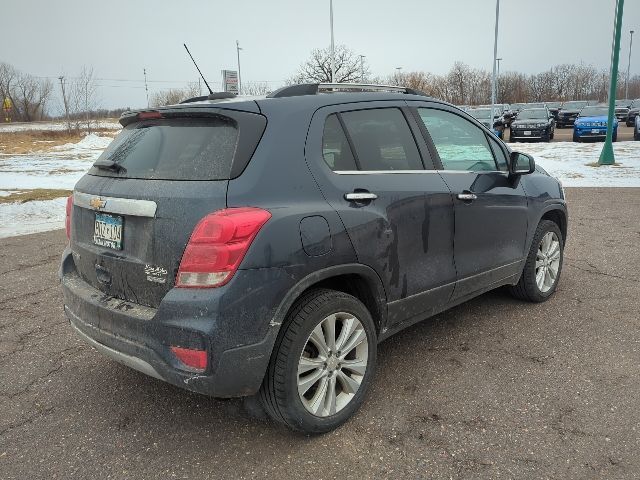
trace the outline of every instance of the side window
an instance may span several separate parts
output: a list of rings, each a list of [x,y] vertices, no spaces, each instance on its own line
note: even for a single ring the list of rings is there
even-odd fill
[[[336,114],[332,114],[326,119],[324,129],[323,135],[322,152],[325,163],[334,171],[348,171],[357,170],[355,160],[345,134]]]
[[[355,152],[362,170],[369,171],[408,170],[424,170],[423,164],[413,135],[401,110],[397,108],[384,108],[346,112],[341,114],[346,128],[355,148]]]
[[[497,169],[495,160],[484,131],[461,116],[445,111],[427,108],[418,108],[419,115],[427,128],[442,162],[444,169],[448,170],[477,171],[493,171]]]
[[[492,134],[489,135],[490,142],[489,142],[495,158],[499,170],[507,172],[508,170],[508,159],[506,155],[496,139],[492,138]]]

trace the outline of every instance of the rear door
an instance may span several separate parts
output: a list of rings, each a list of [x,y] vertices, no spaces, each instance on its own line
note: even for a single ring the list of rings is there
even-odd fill
[[[81,278],[105,294],[147,306],[157,307],[168,290],[173,287],[176,273],[185,247],[197,222],[207,214],[225,207],[228,179],[238,174],[249,159],[263,131],[266,121],[259,115],[241,112],[201,110],[199,112],[169,111],[151,114],[145,119],[136,118],[122,130],[90,170],[75,186],[72,222],[71,246],[77,271]]]
[[[393,324],[421,316],[446,303],[452,293],[455,280],[452,245],[453,225],[453,209],[449,189],[434,169],[423,139],[404,102],[368,102],[364,104],[339,105],[320,109],[313,118],[307,143],[307,162],[325,197],[338,213],[346,228],[360,262],[373,268],[383,281],[387,293],[389,323]]]
[[[528,222],[528,200],[518,177],[512,178],[508,176],[506,150],[501,143],[482,127],[454,109],[442,105],[416,101],[414,112],[425,128],[426,139],[433,147],[436,160],[440,167],[440,173],[451,190],[455,208],[455,227],[454,254],[458,280],[453,298],[458,299],[490,287],[520,272],[524,255]]]

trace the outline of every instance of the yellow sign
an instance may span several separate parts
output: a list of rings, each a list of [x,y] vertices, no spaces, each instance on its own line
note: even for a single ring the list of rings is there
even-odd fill
[[[5,97],[3,104],[3,109],[6,110],[11,110],[12,106],[12,103],[10,98],[9,97]]]

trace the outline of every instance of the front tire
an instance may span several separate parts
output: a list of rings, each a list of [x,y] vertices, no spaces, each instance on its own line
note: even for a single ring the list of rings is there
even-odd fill
[[[377,354],[377,337],[373,320],[367,308],[356,298],[343,292],[325,289],[318,289],[307,293],[297,301],[287,317],[279,334],[260,393],[261,402],[271,418],[293,429],[308,434],[326,433],[338,427],[348,420],[362,404],[374,374]]]
[[[509,288],[510,292],[514,297],[531,302],[545,302],[555,291],[562,271],[564,242],[560,229],[556,223],[548,220],[542,220],[537,227],[525,265],[519,283]]]
[[[579,143],[581,141],[579,136],[577,135],[575,131],[574,130],[573,137],[573,142],[577,142]]]

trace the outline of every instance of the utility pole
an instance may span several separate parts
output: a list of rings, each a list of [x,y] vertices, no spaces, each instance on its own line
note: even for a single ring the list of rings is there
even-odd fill
[[[236,42],[237,56],[238,76],[238,95],[240,95],[242,90],[241,89],[241,76],[240,57],[240,50],[242,50],[243,49],[239,46],[239,42],[237,39]]]
[[[630,41],[629,52],[628,63],[626,79],[625,86],[625,99],[629,98],[628,90],[630,77],[630,71],[631,55],[632,51],[633,39],[634,30],[630,30]]]
[[[143,68],[144,79],[145,83],[145,89],[146,93],[147,103],[148,109],[149,107],[149,101],[148,88],[147,81],[146,68]]]
[[[59,76],[61,77],[58,77],[60,81],[63,100],[63,102],[65,110],[65,115],[67,123],[67,127],[69,132],[71,131],[71,125],[69,115],[68,105],[66,97],[65,89],[64,84],[64,76]]]
[[[335,53],[334,38],[333,15],[333,0],[330,0],[330,31],[331,35],[330,54],[331,78],[331,83],[335,83]]]
[[[500,69],[500,63],[502,60],[502,58],[498,58],[496,59],[497,63],[497,67],[496,86],[496,102],[499,102],[499,89]]]
[[[360,59],[361,73],[361,83],[364,83],[365,79],[364,78],[364,58],[367,56],[363,55],[359,55]]]
[[[613,126],[617,85],[620,45],[624,4],[624,0],[616,0],[616,8],[611,61],[609,96],[609,105],[607,125],[607,133],[604,145],[598,161],[598,165],[611,165],[615,163],[615,158],[612,144]]]
[[[492,83],[491,90],[492,88],[491,113],[492,120],[495,116],[496,90],[496,72],[497,62],[498,36],[499,16],[500,0],[496,0],[496,13],[495,24],[494,45],[493,66]]]

